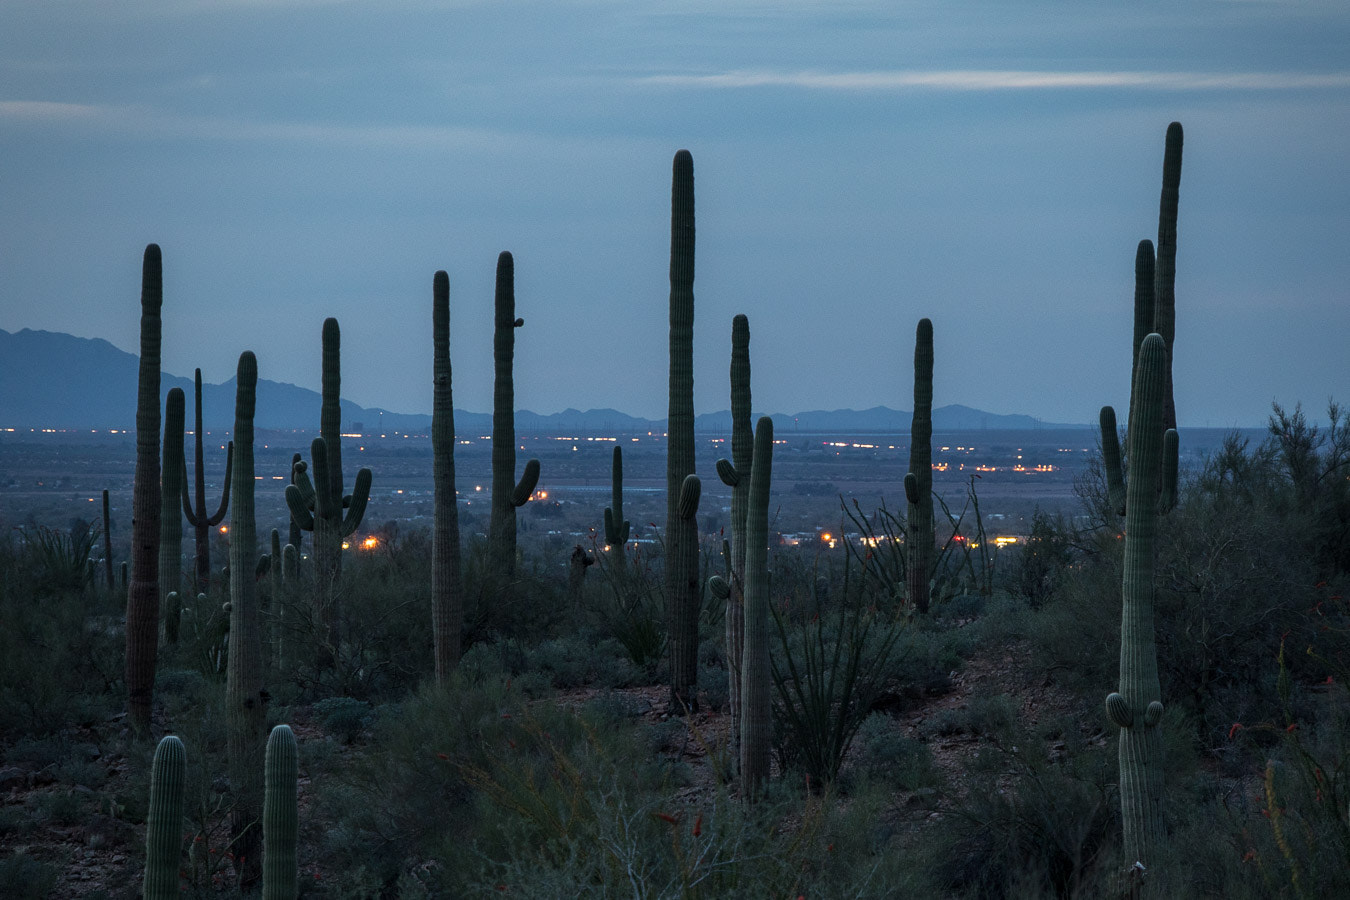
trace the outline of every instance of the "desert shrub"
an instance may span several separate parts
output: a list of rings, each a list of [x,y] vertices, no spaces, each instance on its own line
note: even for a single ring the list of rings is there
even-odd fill
[[[345,743],[351,743],[372,718],[372,709],[369,703],[349,697],[334,697],[321,700],[314,704],[313,711],[325,732]]]
[[[902,734],[897,723],[884,713],[873,713],[866,718],[860,727],[856,739],[856,755],[851,768],[852,772],[900,789],[911,791],[936,785],[939,780],[928,745]]]
[[[0,895],[15,900],[44,900],[56,886],[58,875],[55,867],[34,858],[21,850],[17,850],[0,861]]]

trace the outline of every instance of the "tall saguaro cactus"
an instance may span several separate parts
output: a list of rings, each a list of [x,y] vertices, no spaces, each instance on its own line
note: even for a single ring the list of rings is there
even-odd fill
[[[161,527],[158,566],[159,589],[166,597],[164,616],[165,641],[169,644],[177,644],[180,614],[177,596],[182,589],[182,522],[179,512],[180,495],[184,490],[185,472],[184,441],[185,398],[182,389],[175,387],[168,392],[165,411],[161,479]],[[172,602],[167,599],[169,595],[175,596]]]
[[[105,488],[102,492],[103,537],[106,584],[110,592],[114,587],[114,581],[111,536],[111,523],[109,491]]]
[[[616,575],[621,579],[626,575],[627,565],[625,546],[630,536],[631,526],[629,521],[623,518],[623,473],[622,448],[616,445],[613,450],[612,465],[612,494],[611,505],[604,510],[605,540],[610,549],[610,555]]]
[[[210,529],[222,521],[229,505],[233,452],[233,441],[228,443],[224,479],[220,504],[214,513],[208,515],[205,492],[204,453],[204,430],[202,408],[202,383],[201,370],[197,368],[194,377],[195,437],[194,476],[194,494],[189,498],[184,478],[182,503],[185,516],[194,530],[195,548],[196,593],[208,592],[210,583]]]
[[[515,443],[513,363],[514,355],[514,329],[524,326],[524,319],[515,317],[514,272],[513,256],[504,250],[499,256],[496,272],[494,332],[494,397],[492,451],[493,474],[489,534],[489,562],[493,571],[502,576],[514,576],[516,564],[516,509],[528,502],[538,481],[540,466],[538,459],[529,459],[519,481],[515,481],[516,447]]]
[[[263,900],[295,900],[298,887],[298,752],[296,740],[289,726],[281,724],[273,728],[266,744],[264,774],[265,786],[262,825],[263,834],[262,891]]]
[[[256,404],[257,366],[254,354],[245,350],[238,362],[234,435],[236,448],[230,530],[229,567],[234,576],[229,579],[230,613],[226,697],[230,781],[236,797],[230,820],[236,857],[242,857],[245,880],[257,879],[256,853],[260,839],[256,825],[262,806],[262,763],[263,739],[269,695],[263,688],[262,642],[256,579],[248,575],[254,571],[258,557],[254,497],[254,416]]]
[[[312,531],[315,582],[314,605],[325,626],[331,648],[335,653],[339,640],[338,585],[341,573],[342,541],[359,527],[368,501],[372,477],[369,468],[359,469],[351,495],[344,495],[341,464],[340,353],[340,332],[337,319],[327,318],[322,328],[322,390],[320,436],[312,441],[313,482],[302,465],[293,464],[294,483],[286,488],[285,497],[292,517],[301,529]]]
[[[931,451],[934,353],[932,324],[928,318],[922,318],[917,325],[914,358],[914,407],[911,432],[909,474],[914,476],[913,493],[909,493],[910,479],[906,478],[907,498],[909,502],[906,535],[908,592],[910,601],[917,612],[928,613],[934,551],[934,519],[932,497],[932,455]]]
[[[758,420],[754,434],[753,459],[749,475],[749,495],[747,500],[744,571],[745,575],[744,611],[745,621],[743,657],[740,761],[743,797],[754,800],[769,775],[771,665],[769,657],[769,630],[768,517],[773,445],[773,426],[771,418],[765,416]]]
[[[732,460],[718,459],[717,472],[722,482],[732,488],[731,513],[732,538],[730,544],[731,582],[728,586],[725,615],[729,686],[729,710],[733,727],[732,742],[734,746],[738,738],[740,723],[741,666],[744,628],[744,600],[747,529],[746,523],[755,440],[751,425],[751,398],[748,318],[744,315],[735,315],[732,325],[732,348],[730,370],[732,429]]]
[[[160,473],[159,469],[161,316],[163,290],[161,250],[157,244],[149,244],[143,258],[138,396],[136,417],[137,445],[134,481],[130,579],[128,588],[125,663],[129,718],[136,732],[143,735],[149,730],[158,641],[159,611],[158,553],[160,537]]]
[[[1175,501],[1177,444],[1177,430],[1163,428],[1166,382],[1166,347],[1163,338],[1154,332],[1142,341],[1134,385],[1135,408],[1129,424],[1130,476],[1125,492],[1126,525],[1122,593],[1122,617],[1119,689],[1106,698],[1107,717],[1121,729],[1119,744],[1120,789],[1126,861],[1150,864],[1162,834],[1162,749],[1159,723],[1162,713],[1155,638],[1154,597],[1155,538],[1159,512],[1168,510]],[[1103,449],[1113,486],[1123,482],[1114,410],[1104,406],[1101,415]]]
[[[178,737],[170,735],[162,738],[156,748],[151,768],[149,805],[146,834],[146,861],[143,883],[143,900],[177,900],[180,896],[180,861],[187,772],[185,748]]]
[[[437,271],[433,279],[433,409],[431,433],[434,488],[431,583],[432,587],[432,618],[435,676],[438,682],[443,682],[457,665],[460,657],[463,614],[463,593],[454,455],[456,436],[453,411],[452,370],[449,348],[449,280],[446,271]]]
[[[1177,227],[1184,130],[1179,122],[1171,122],[1166,132],[1155,273],[1155,301],[1156,305],[1153,330],[1163,338],[1166,354],[1164,381],[1164,404],[1162,424],[1164,428],[1175,428],[1177,421],[1173,390],[1172,364],[1175,329],[1175,284],[1177,241]]]
[[[695,472],[693,357],[695,222],[693,160],[688,150],[679,150],[673,159],[669,315],[669,388],[667,434],[667,498],[665,578],[670,620],[669,643],[671,654],[671,707],[676,710],[697,708],[698,617],[700,602],[698,540],[696,516],[701,485]]]

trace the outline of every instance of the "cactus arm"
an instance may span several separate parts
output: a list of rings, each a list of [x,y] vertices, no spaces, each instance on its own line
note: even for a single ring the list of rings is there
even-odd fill
[[[716,462],[715,466],[716,472],[719,478],[724,485],[734,488],[739,485],[741,476],[732,462],[724,458],[719,458]]]
[[[314,517],[304,500],[302,492],[297,485],[287,485],[285,493],[285,497],[290,514],[303,531],[312,531],[314,527]]]
[[[1178,210],[1184,136],[1180,122],[1171,122],[1166,132],[1155,273],[1155,315],[1153,329],[1164,340],[1165,354],[1163,428],[1175,428],[1177,424],[1173,391],[1173,369],[1175,326],[1175,286]]]
[[[143,900],[177,900],[180,896],[180,863],[187,768],[185,750],[180,738],[170,735],[161,739],[154,753],[150,778],[150,795],[146,834],[146,861],[143,884]]]
[[[533,493],[540,477],[540,461],[533,458],[528,460],[524,468],[521,479],[514,486],[510,498],[511,506],[518,508],[524,506],[529,500]]]
[[[678,512],[679,518],[686,521],[693,520],[696,516],[701,496],[701,479],[695,474],[687,475],[682,484],[679,497]]]
[[[220,503],[216,511],[208,520],[208,526],[218,525],[223,519],[228,509],[230,497],[234,456],[234,442],[230,441],[227,445],[227,455],[224,486]]]
[[[1165,432],[1163,442],[1163,461],[1161,490],[1159,497],[1159,514],[1166,514],[1175,507],[1177,499],[1179,459],[1179,439],[1177,430],[1173,428]]]
[[[262,900],[293,900],[297,896],[298,868],[297,850],[298,840],[298,751],[294,734],[287,725],[282,724],[273,728],[267,742],[265,754],[264,796],[262,826],[263,835]]]
[[[717,599],[725,601],[730,595],[730,586],[726,579],[720,575],[714,575],[709,578],[708,585],[710,591]]]
[[[1117,515],[1124,515],[1126,510],[1126,492],[1115,412],[1111,406],[1103,406],[1099,414],[1099,425],[1101,438],[1103,461],[1108,491],[1108,502]]]
[[[360,525],[365,513],[369,497],[372,480],[371,470],[364,467],[358,471],[350,503],[342,524],[342,536],[347,537],[354,533]]]
[[[1137,370],[1139,350],[1144,338],[1154,330],[1155,309],[1156,305],[1155,264],[1154,246],[1151,240],[1145,239],[1140,241],[1137,248],[1135,264],[1134,325],[1132,350],[1131,387],[1130,405],[1127,411],[1128,415],[1133,415],[1134,401],[1134,383]]]

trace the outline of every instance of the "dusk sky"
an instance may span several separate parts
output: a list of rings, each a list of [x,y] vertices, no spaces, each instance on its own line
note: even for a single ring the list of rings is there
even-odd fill
[[[750,316],[754,407],[765,412],[912,405],[913,331],[922,315],[935,322],[935,400],[1063,422],[1093,422],[1102,403],[1127,404],[1135,244],[1156,236],[1164,131],[1173,119],[1185,126],[1177,279],[1176,400],[1181,425],[1261,425],[1274,399],[1323,416],[1328,396],[1350,401],[1350,3],[1336,2],[846,2],[819,0],[421,2],[4,0],[0,5],[0,328],[64,331],[138,351],[140,257],[148,241],[164,248],[164,371],[219,382],[232,377],[240,351],[255,350],[261,377],[318,389],[322,319],[340,319],[344,397],[400,412],[431,411],[431,289],[434,270],[449,271],[455,406],[491,410],[493,275],[499,250],[513,251],[517,277],[516,406],[542,412],[605,406],[660,419],[666,411],[670,159],[679,147],[693,152],[697,198],[695,401],[699,413],[727,408],[730,322],[736,312]]]

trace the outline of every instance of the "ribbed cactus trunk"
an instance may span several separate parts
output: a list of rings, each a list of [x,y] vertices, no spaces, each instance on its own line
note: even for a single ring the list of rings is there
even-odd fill
[[[669,314],[669,388],[667,434],[667,511],[665,545],[665,578],[669,617],[669,643],[671,658],[671,706],[674,711],[697,709],[698,620],[700,600],[697,520],[697,496],[702,486],[696,484],[693,385],[693,357],[695,226],[693,160],[688,150],[679,150],[673,160]]]
[[[129,719],[135,731],[142,736],[149,732],[159,629],[158,553],[160,536],[160,377],[162,282],[162,260],[159,245],[149,244],[144,253],[142,278],[140,352],[136,422],[137,446],[134,481],[130,576],[128,588],[125,663]]]
[[[745,595],[746,523],[755,440],[751,425],[751,397],[749,343],[750,335],[747,316],[737,315],[733,318],[730,376],[732,427],[732,461],[719,460],[717,470],[722,481],[732,488],[730,557],[731,577],[726,600],[725,618],[729,688],[729,709],[732,725],[731,746],[737,747],[740,732],[741,676],[745,623],[744,602]]]
[[[1160,472],[1174,471],[1177,446],[1175,429],[1164,432],[1166,349],[1164,339],[1155,332],[1142,341],[1134,385],[1135,411],[1129,425],[1128,443],[1132,456],[1126,494],[1126,522],[1122,597],[1122,617],[1119,689],[1106,698],[1108,718],[1120,728],[1119,759],[1124,846],[1127,863],[1153,864],[1153,854],[1162,836],[1162,749],[1159,723],[1163,711],[1157,667],[1154,616],[1155,539],[1160,502]],[[1114,414],[1109,407],[1103,410],[1103,444],[1116,445],[1114,434],[1108,436],[1104,428],[1109,423],[1114,431]],[[1112,453],[1118,467],[1118,446]],[[1120,481],[1118,468],[1112,479]]]
[[[1172,122],[1166,130],[1162,188],[1160,202],[1155,281],[1156,310],[1153,331],[1159,334],[1164,341],[1166,356],[1164,379],[1164,404],[1162,425],[1164,429],[1176,428],[1177,419],[1173,391],[1173,350],[1175,331],[1175,285],[1177,242],[1177,228],[1183,144],[1183,130],[1180,122]]]
[[[609,546],[609,552],[614,574],[621,581],[627,577],[626,544],[630,536],[631,526],[629,521],[623,518],[623,472],[622,449],[619,445],[613,448],[612,465],[612,494],[611,505],[604,510],[605,541]]]
[[[263,686],[262,648],[256,581],[252,576],[258,556],[254,498],[254,415],[256,403],[257,365],[253,352],[244,351],[238,362],[234,434],[236,450],[230,529],[229,567],[234,576],[229,582],[230,612],[226,695],[229,772],[233,798],[231,825],[236,860],[242,882],[246,885],[256,881],[260,870],[258,852],[261,836],[257,827],[262,805],[262,769],[266,715],[269,696]]]
[[[915,476],[915,497],[906,497],[909,501],[906,534],[908,595],[914,609],[920,613],[928,613],[930,598],[930,582],[933,572],[934,542],[934,519],[932,497],[932,418],[934,353],[932,323],[924,317],[917,324],[914,359],[914,405],[911,432],[909,473]]]
[[[180,606],[177,602],[178,592],[182,590],[182,520],[179,510],[185,479],[184,433],[185,425],[185,397],[182,390],[175,387],[168,392],[165,411],[161,475],[161,523],[158,571],[160,592],[166,596],[164,612],[164,630],[166,643],[173,645],[178,641],[180,618]],[[174,601],[167,601],[168,595],[173,595]]]
[[[289,529],[288,544],[293,546],[300,550],[303,532],[293,515],[289,521]],[[290,471],[290,484],[296,484],[298,476],[297,466],[304,467],[301,453],[294,453]]]
[[[513,256],[504,250],[499,256],[496,274],[494,330],[494,393],[492,462],[493,472],[489,534],[489,564],[492,571],[503,577],[514,576],[516,569],[516,509],[528,502],[540,476],[538,459],[529,459],[519,482],[515,481],[516,452],[514,422],[514,385],[513,381],[514,329],[524,326],[524,319],[515,317],[514,274]]]
[[[771,666],[769,656],[769,632],[768,515],[771,481],[773,438],[773,422],[768,416],[759,418],[754,434],[753,459],[749,473],[749,493],[747,501],[744,572],[744,645],[743,656],[740,760],[743,797],[751,801],[758,796],[768,778],[771,731],[770,708]]]
[[[267,741],[265,755],[265,788],[262,827],[263,831],[262,900],[295,900],[298,889],[298,752],[296,739],[289,726],[282,724],[274,727]]]
[[[103,537],[106,584],[109,591],[113,589],[115,584],[113,566],[111,538],[111,524],[109,491],[105,488],[102,492]]]
[[[204,432],[202,408],[202,383],[201,370],[196,368],[194,378],[195,436],[195,454],[194,497],[189,498],[184,483],[183,509],[188,522],[194,529],[195,549],[196,593],[203,593],[209,590],[211,573],[210,552],[210,529],[222,522],[229,503],[233,455],[233,441],[227,445],[227,458],[221,500],[217,510],[212,514],[207,513],[204,466]]]
[[[340,331],[337,319],[327,318],[322,329],[322,386],[320,434],[311,444],[313,471],[312,483],[303,462],[292,462],[292,484],[286,488],[286,500],[293,520],[301,529],[313,531],[314,587],[314,607],[324,628],[328,645],[322,655],[331,660],[338,650],[340,639],[340,583],[343,539],[354,533],[361,523],[369,497],[372,475],[368,467],[358,470],[352,494],[344,496],[341,467],[340,350]]]
[[[461,653],[463,610],[463,590],[454,455],[456,436],[453,411],[452,370],[449,348],[449,281],[447,272],[437,271],[433,280],[433,408],[431,432],[434,490],[431,585],[432,589],[432,622],[435,678],[442,683],[458,664]]]
[[[146,860],[142,893],[144,900],[177,900],[181,897],[180,884],[180,867],[187,772],[185,748],[180,739],[171,735],[161,739],[155,751],[150,774],[150,794],[146,833]]]
[[[1151,240],[1145,239],[1140,241],[1137,247],[1135,263],[1134,316],[1131,381],[1131,393],[1129,411],[1132,416],[1135,402],[1134,389],[1140,348],[1145,337],[1153,332],[1156,309],[1155,261],[1154,246]]]

